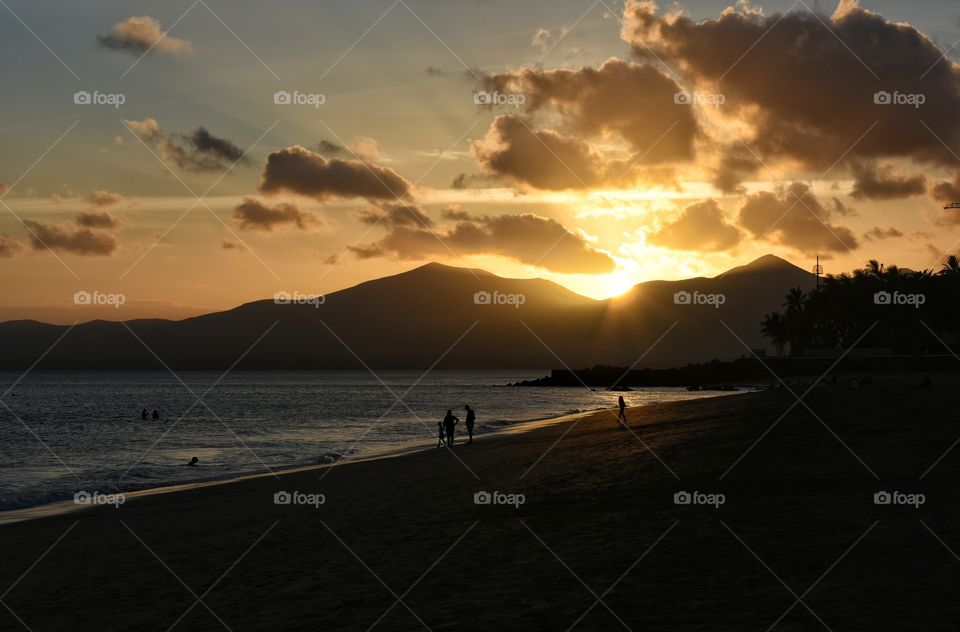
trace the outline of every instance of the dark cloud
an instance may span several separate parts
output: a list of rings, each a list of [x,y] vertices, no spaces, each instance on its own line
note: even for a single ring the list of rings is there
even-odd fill
[[[858,246],[857,240],[849,228],[831,223],[835,215],[850,215],[850,210],[835,198],[828,204],[822,203],[805,183],[793,183],[774,192],[765,191],[748,196],[739,213],[739,224],[750,232],[754,238],[784,245],[804,254],[813,254],[817,252],[845,252]]]
[[[408,205],[385,203],[373,209],[365,209],[356,213],[357,218],[364,223],[372,225],[379,224],[390,227],[407,226],[428,228],[433,226],[433,221],[421,207],[412,204]]]
[[[81,213],[76,216],[76,221],[78,225],[89,228],[97,228],[112,229],[120,227],[124,221],[106,211],[101,212],[87,212]]]
[[[554,220],[532,214],[521,215],[473,216],[458,222],[451,228],[435,231],[398,226],[378,242],[348,248],[359,258],[392,257],[415,260],[428,258],[485,254],[502,256],[559,273],[601,274],[611,272],[616,264],[609,255],[596,249],[580,235],[570,231]]]
[[[98,36],[98,41],[101,46],[107,49],[128,52],[139,56],[148,51],[170,54],[184,54],[192,52],[192,46],[188,41],[170,36],[167,32],[163,31],[158,20],[149,16],[132,16],[114,25],[109,34]]]
[[[882,228],[876,226],[864,233],[863,238],[868,241],[884,240],[885,239],[902,237],[904,234],[899,230],[894,227]]]
[[[156,147],[161,157],[176,164],[181,169],[198,172],[215,171],[224,171],[235,164],[249,165],[250,161],[244,155],[244,151],[230,140],[213,135],[205,127],[199,127],[190,134],[163,134],[156,119],[148,118],[142,121],[126,120],[127,125],[144,141]]]
[[[549,70],[529,68],[490,76],[485,79],[485,89],[492,91],[521,94],[525,97],[524,108],[529,113],[542,111],[559,113],[565,130],[582,138],[617,136],[629,143],[641,164],[650,164],[691,160],[694,155],[694,140],[701,134],[692,106],[676,103],[674,96],[681,90],[676,82],[652,66],[627,62],[612,58],[598,68],[585,67],[578,70],[559,69]]]
[[[957,172],[952,181],[941,181],[934,185],[931,190],[931,194],[935,200],[944,204],[960,201],[960,172]]]
[[[242,243],[237,241],[227,240],[221,240],[221,248],[224,250],[244,250],[245,248]]]
[[[270,194],[288,191],[319,200],[365,198],[369,200],[392,200],[407,196],[414,185],[391,168],[354,160],[328,159],[301,146],[293,146],[270,154],[263,170],[260,191]]]
[[[741,231],[727,221],[719,204],[712,199],[687,206],[676,219],[664,225],[660,229],[649,234],[647,239],[652,244],[678,250],[701,251],[714,252],[728,250],[736,246],[741,240]]]
[[[743,180],[757,172],[762,164],[749,148],[743,145],[737,145],[724,149],[718,165],[714,168],[712,184],[720,191],[727,194],[743,193],[745,189],[741,184]]]
[[[83,199],[88,203],[98,208],[114,206],[123,202],[125,197],[121,194],[104,190],[94,190]]]
[[[893,166],[889,165],[880,167],[873,163],[854,161],[851,166],[855,181],[854,188],[851,194],[855,199],[887,200],[896,199],[925,194],[927,186],[927,180],[923,174],[905,175],[897,173]]]
[[[721,90],[726,98],[724,113],[737,117],[751,129],[749,144],[765,162],[789,160],[817,170],[828,169],[845,155],[850,159],[870,160],[900,157],[946,165],[956,160],[946,146],[960,146],[960,66],[942,58],[944,53],[931,39],[908,24],[891,22],[850,2],[843,2],[832,18],[806,10],[766,16],[747,10],[725,10],[719,17],[698,22],[679,10],[659,15],[653,1],[628,0],[622,34],[638,58],[654,62],[659,58],[681,73],[689,89]],[[884,101],[921,93],[926,101],[920,107]],[[879,121],[870,132],[861,137],[874,121]],[[924,123],[934,130],[939,139],[926,129]]]
[[[0,258],[11,258],[13,257],[23,250],[24,247],[22,243],[3,234],[0,234]]]
[[[271,232],[275,228],[288,226],[295,227],[301,230],[306,230],[321,223],[319,219],[312,213],[302,210],[296,204],[284,203],[269,205],[253,197],[247,197],[234,209],[233,218],[241,229]]]
[[[325,139],[323,139],[317,145],[319,153],[327,157],[344,157],[349,155],[345,147],[341,145]]]
[[[549,130],[534,131],[519,119],[511,115],[499,115],[493,122],[485,137],[472,143],[471,148],[479,164],[492,175],[503,176],[539,189],[557,190],[590,188],[599,185],[605,177],[603,172],[607,167],[602,158],[592,150],[587,143]]]
[[[30,220],[23,221],[29,231],[29,239],[33,250],[54,250],[82,256],[108,256],[115,252],[118,247],[118,242],[111,234],[85,227],[78,228],[68,224],[56,224]]]

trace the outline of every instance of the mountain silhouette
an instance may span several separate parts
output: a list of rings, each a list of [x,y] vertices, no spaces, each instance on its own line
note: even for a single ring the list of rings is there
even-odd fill
[[[664,367],[692,362],[734,358],[766,345],[758,330],[763,315],[780,307],[790,287],[810,288],[814,283],[813,275],[775,256],[769,255],[715,277],[641,283],[620,297],[601,301],[586,298],[543,279],[508,279],[483,271],[431,263],[400,274],[369,281],[327,295],[322,304],[278,303],[271,299],[244,304],[230,310],[175,321],[150,319],[115,322],[96,320],[72,327],[20,320],[0,323],[0,370],[23,370],[37,363],[35,369],[176,369],[341,369],[436,368],[489,369],[579,367],[601,363],[631,365],[642,357],[639,366]]]

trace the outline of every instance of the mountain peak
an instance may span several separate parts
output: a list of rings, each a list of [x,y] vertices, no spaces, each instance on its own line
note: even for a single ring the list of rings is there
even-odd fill
[[[782,258],[772,254],[766,254],[744,265],[732,268],[718,276],[728,276],[732,274],[773,270],[776,269],[792,269],[804,271],[802,268]]]

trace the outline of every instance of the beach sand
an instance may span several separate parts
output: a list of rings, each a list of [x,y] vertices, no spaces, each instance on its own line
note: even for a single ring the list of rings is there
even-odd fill
[[[785,389],[629,409],[630,432],[619,427],[613,410],[520,433],[482,436],[471,446],[460,435],[453,452],[441,449],[139,498],[118,508],[97,508],[0,527],[1,629],[60,630],[291,630],[657,630],[767,630],[919,630],[956,630],[960,625],[960,560],[949,549],[960,552],[959,447],[922,475],[960,436],[956,407],[957,378],[935,375],[933,389],[918,389],[920,376],[879,378],[853,392],[843,383],[813,389],[805,400],[780,419],[795,400]],[[274,505],[274,493],[284,491],[326,495],[322,506]],[[924,493],[923,506],[874,505],[875,492]],[[721,507],[674,504],[678,491],[725,495]],[[520,507],[473,503],[478,491],[525,495]]]

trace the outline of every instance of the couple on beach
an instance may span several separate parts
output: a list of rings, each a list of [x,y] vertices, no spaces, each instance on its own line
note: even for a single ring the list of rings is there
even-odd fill
[[[438,422],[438,448],[443,446],[452,447],[454,442],[455,427],[459,422],[459,418],[452,414],[452,410],[448,410],[442,422]],[[468,404],[464,406],[466,413],[465,423],[469,438],[469,443],[472,443],[473,431],[475,423],[475,413]]]

